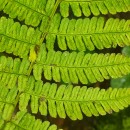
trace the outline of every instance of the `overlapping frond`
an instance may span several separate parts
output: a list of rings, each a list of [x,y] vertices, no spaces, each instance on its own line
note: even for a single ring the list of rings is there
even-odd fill
[[[23,59],[22,62],[19,58],[13,59],[10,57],[1,56],[0,59],[0,84],[3,85],[7,86],[9,89],[11,86],[15,86],[16,83],[18,79],[21,79],[21,77],[25,77],[25,79],[29,68],[30,63],[29,62],[27,59]]]
[[[92,14],[95,16],[97,16],[101,14],[105,14],[104,15],[109,13],[114,14],[118,13],[119,12],[126,12],[130,10],[130,1],[128,0],[62,0],[62,2],[60,4],[60,13],[61,13],[63,17],[68,17],[70,14],[70,6],[72,11],[74,15],[74,16],[79,17],[83,15],[88,17],[89,16]]]
[[[96,54],[98,53],[90,54],[86,54],[83,52],[78,52],[80,53],[74,52],[71,53],[67,52],[63,52],[63,53],[59,51],[55,52],[56,51],[51,51],[47,52],[43,47],[40,51],[35,66],[34,64],[33,72],[36,80],[41,80],[41,76],[44,75],[44,77],[48,80],[55,80],[56,82],[60,82],[62,81],[66,83],[78,83],[79,81],[84,84],[90,83],[94,83],[98,81],[102,82],[105,79],[115,78],[120,77],[129,73],[130,71],[130,58],[128,57],[126,57],[121,54],[113,54],[115,53],[109,54]]]
[[[98,17],[100,18],[95,17],[82,19],[81,18],[77,20],[76,19],[72,19],[70,20],[67,18],[63,18],[62,20],[60,14],[56,14],[52,21],[53,21],[49,30],[48,34],[46,38],[46,45],[49,50],[50,50],[54,49],[54,45],[55,47],[57,43],[58,45],[61,50],[67,50],[68,47],[71,50],[76,50],[83,51],[87,50],[87,49],[91,51],[96,49],[94,48],[96,48],[100,50],[106,48],[112,48],[110,47],[116,48],[117,46],[118,45],[122,47],[126,45],[130,45],[130,20],[125,20],[123,19],[121,20],[117,18],[118,19],[111,18],[106,21],[103,17]]]
[[[17,130],[15,129],[20,130],[58,130],[57,126],[55,125],[51,125],[49,121],[45,121],[43,122],[39,119],[35,119],[35,117],[28,113],[19,111],[10,121],[5,123],[1,118],[0,123],[0,128],[3,130]]]
[[[22,130],[53,130],[57,130],[57,126],[55,125],[50,125],[50,122],[46,121],[42,123],[42,121],[38,119],[36,120],[34,116],[32,116],[28,113],[26,112],[20,111],[16,114],[17,113],[14,113],[16,105],[19,100],[20,93],[18,91],[18,87],[17,87],[10,83],[11,89],[9,89],[5,86],[2,84],[0,84],[0,129],[3,130],[17,130],[15,129]]]
[[[81,120],[83,117],[82,113],[89,117],[93,115],[96,116],[100,115],[104,115],[107,113],[111,114],[113,111],[118,112],[118,111],[123,109],[129,105],[130,103],[130,89],[126,88],[115,89],[109,88],[108,90],[97,88],[87,88],[86,86],[82,87],[82,88],[78,86],[74,87],[71,85],[66,86],[64,85],[58,86],[55,84],[46,83],[44,84],[40,81],[34,82],[33,78],[29,79],[32,83],[33,84],[27,83],[26,82],[27,86],[25,90],[20,96],[19,109],[25,112],[27,109],[28,104],[31,108],[32,113],[36,113],[40,112],[43,115],[47,115],[49,111],[49,113],[52,117],[56,117],[58,116],[65,119],[67,114],[72,120],[76,120],[77,119]]]
[[[55,1],[57,0],[32,0],[34,1],[30,0],[1,0],[0,3],[0,11],[2,10],[6,13],[12,18],[16,18],[16,17],[21,21],[25,20],[25,24],[34,26],[38,26],[42,19],[44,19],[44,17],[49,17],[50,13],[51,13],[53,8],[55,4]]]
[[[30,50],[30,48],[34,47],[36,44],[40,44],[39,41],[40,41],[41,33],[38,29],[34,30],[34,28],[29,28],[25,25],[23,25],[21,26],[18,22],[14,22],[13,19],[6,19],[5,17],[1,17],[0,20],[0,52],[4,52],[4,51],[8,53],[12,53],[17,56],[23,57],[27,57],[28,54]]]

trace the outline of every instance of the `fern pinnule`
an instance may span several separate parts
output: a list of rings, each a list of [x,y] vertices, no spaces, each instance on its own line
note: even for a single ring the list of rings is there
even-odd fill
[[[12,89],[10,89],[6,88],[3,84],[0,84],[0,114],[3,120],[5,120],[9,121],[12,115],[12,111],[13,112],[15,108],[14,107],[14,103],[16,99],[18,90],[15,86],[11,86]]]
[[[25,77],[27,76],[27,74],[30,64],[31,63],[27,60],[29,59],[23,59],[22,61],[18,58],[12,59],[14,58],[10,57],[0,56],[0,84],[2,85],[6,85],[6,87],[10,88],[11,86],[15,86],[17,82],[18,78],[26,76]]]
[[[95,16],[100,16],[98,15],[103,14],[105,15],[109,13],[112,14],[116,14],[120,12],[126,12],[130,10],[130,1],[128,0],[110,0],[112,1],[108,0],[63,0],[60,4],[60,12],[63,17],[68,17],[70,14],[70,6],[74,16],[79,17],[83,16],[83,15],[87,17],[89,17],[91,14]]]

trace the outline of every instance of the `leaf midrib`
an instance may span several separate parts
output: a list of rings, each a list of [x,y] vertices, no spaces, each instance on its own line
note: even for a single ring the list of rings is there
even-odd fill
[[[43,97],[45,98],[45,102],[47,100],[53,100],[57,102],[57,101],[68,102],[90,102],[94,103],[104,101],[105,102],[110,100],[111,101],[116,101],[114,100],[118,101],[116,100],[122,100],[123,98],[123,100],[127,98],[130,98],[130,94],[120,97],[116,97],[115,95],[115,98],[101,99],[90,99],[86,100],[84,99],[80,100],[76,99],[75,100],[71,99],[73,100],[69,99],[59,99],[54,97],[54,98],[46,96],[42,94],[43,95],[39,95],[29,92],[25,91],[27,92],[22,92],[28,94],[31,96],[36,96],[40,98]]]
[[[27,41],[24,41],[20,39],[9,36],[4,34],[0,34],[1,35],[2,35],[9,38],[10,39],[12,39],[23,43],[23,44],[36,45],[36,43],[32,43]]]
[[[107,67],[111,67],[127,64],[125,65],[129,65],[130,63],[130,62],[119,63],[117,64],[118,63],[114,64],[110,64],[106,65],[102,64],[102,66],[98,65],[100,66],[96,65],[86,66],[59,66],[55,64],[56,65],[51,65],[39,63],[38,62],[35,64],[39,64],[43,66],[57,67],[62,68],[83,68],[81,69],[86,68],[98,68]]]
[[[108,34],[108,35],[111,34],[113,35],[114,34],[129,33],[130,33],[130,31],[126,31],[118,32],[120,31],[115,32],[117,31],[113,32],[100,32],[88,33],[90,32],[86,33],[78,33],[75,31],[76,32],[68,33],[59,33],[61,32],[57,33],[51,33],[49,32],[48,34],[57,35],[61,36],[59,35],[64,36],[71,36],[80,35],[78,36],[87,35],[95,35]],[[104,31],[104,30],[103,29],[103,31]]]
[[[24,4],[19,2],[16,0],[13,1],[31,10],[34,12],[36,12],[42,15],[47,16],[47,15],[36,10],[33,10],[35,9],[28,7],[30,6],[24,5]]]

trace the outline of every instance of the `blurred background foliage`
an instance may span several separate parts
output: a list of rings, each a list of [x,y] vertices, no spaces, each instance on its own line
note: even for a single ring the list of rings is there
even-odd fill
[[[125,76],[124,76],[120,78],[115,79],[111,79],[111,84],[110,82],[111,86],[111,87],[115,88],[116,86],[116,88],[125,87],[130,87],[130,74]],[[122,50],[122,54],[123,54],[130,57],[130,48],[128,45],[126,48],[125,46]]]
[[[118,113],[113,113],[112,115],[108,115],[103,117],[99,117],[97,121],[96,119],[97,123],[96,121],[97,130],[130,130],[130,107],[128,107],[128,108]],[[111,87],[113,88],[130,87],[130,74],[125,76],[124,76],[121,78],[115,79],[111,79],[110,84]],[[122,54],[123,54],[130,57],[130,48],[128,45],[126,48],[125,46],[122,50]]]

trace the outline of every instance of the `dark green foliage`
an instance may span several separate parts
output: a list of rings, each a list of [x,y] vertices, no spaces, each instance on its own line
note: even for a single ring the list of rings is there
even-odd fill
[[[115,113],[111,115],[106,115],[108,116],[98,118],[98,120],[96,120],[95,127],[99,130],[129,130],[130,128],[130,122],[129,124],[130,120],[130,116],[129,111],[130,113],[130,107],[127,108],[127,109],[118,113]]]

